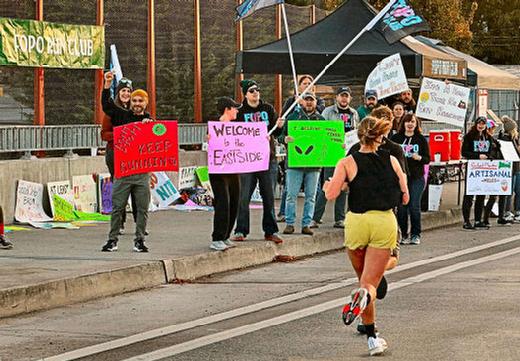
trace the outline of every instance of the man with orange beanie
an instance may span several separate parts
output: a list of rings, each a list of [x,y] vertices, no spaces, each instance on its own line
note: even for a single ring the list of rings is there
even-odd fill
[[[117,245],[122,216],[130,195],[135,201],[137,209],[136,229],[133,250],[136,252],[148,252],[148,248],[145,244],[146,225],[148,216],[148,208],[150,200],[150,177],[148,173],[132,175],[115,179],[113,184],[112,203],[113,207],[111,217],[111,226],[107,242],[101,249],[105,252],[117,251]],[[125,109],[117,106],[110,96],[110,88],[114,77],[111,72],[106,72],[104,87],[102,94],[102,102],[103,110],[111,119],[114,127],[124,125],[135,122],[148,122],[153,121],[145,110],[148,104],[148,94],[143,89],[138,89],[132,92],[130,102],[130,109]]]

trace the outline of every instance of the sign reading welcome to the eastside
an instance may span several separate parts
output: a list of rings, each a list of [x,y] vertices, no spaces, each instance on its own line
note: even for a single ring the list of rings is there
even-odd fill
[[[0,18],[0,65],[8,65],[41,67],[101,69],[105,66],[104,26],[62,24],[40,21],[5,18]]]
[[[270,150],[266,122],[208,122],[209,141],[208,144],[208,165],[209,173],[218,174],[224,174],[245,173],[268,170],[269,166],[269,162]]]
[[[115,170],[115,178],[125,177],[130,175],[146,173],[158,171],[179,171],[178,150],[178,127],[176,121],[163,121],[146,123],[136,122],[114,128],[114,148]]]

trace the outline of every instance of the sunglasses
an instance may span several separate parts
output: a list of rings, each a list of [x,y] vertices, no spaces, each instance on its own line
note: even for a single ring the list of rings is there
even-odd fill
[[[252,94],[256,92],[260,92],[260,88],[252,88],[248,90],[249,91],[247,92]]]

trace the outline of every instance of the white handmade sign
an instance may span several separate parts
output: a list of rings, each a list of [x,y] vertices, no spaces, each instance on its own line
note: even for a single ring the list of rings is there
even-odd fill
[[[346,133],[345,134],[345,151],[347,155],[352,146],[359,142],[359,140],[357,130],[353,130]]]
[[[461,127],[465,126],[464,125],[469,99],[470,89],[465,87],[428,78],[423,78],[422,85],[416,111],[416,116],[422,118],[433,120]]]
[[[72,186],[73,190],[74,199],[73,200],[74,206],[76,210],[87,213],[93,213],[97,212],[98,205],[97,202],[97,186],[95,181],[92,175],[84,175],[80,176],[73,176]]]
[[[501,146],[500,150],[503,156],[504,160],[513,161],[520,161],[520,158],[517,151],[516,150],[514,145],[513,142],[507,141],[499,140],[499,142]]]
[[[377,90],[378,99],[382,99],[395,94],[398,94],[409,89],[407,79],[401,59],[400,54],[398,53],[384,59],[380,62],[378,64],[370,74],[367,79],[365,86],[365,90]]]
[[[42,199],[43,197],[44,188],[43,184],[36,183],[19,180],[18,182],[16,196],[15,220],[21,223],[42,222],[52,221],[52,219],[47,215],[43,209]]]
[[[150,185],[152,197],[152,201],[158,209],[162,209],[166,208],[177,199],[181,196],[174,186],[172,182],[165,172],[152,172],[150,178]]]
[[[53,196],[55,194],[59,196],[71,204],[73,204],[73,195],[71,186],[70,181],[67,180],[65,181],[47,182],[47,192],[49,197],[49,201],[51,206],[52,215],[55,215]]]
[[[188,188],[195,187],[196,183],[196,172],[197,166],[190,166],[188,167],[181,167],[180,166],[178,175],[179,173],[178,189]]]
[[[468,160],[467,166],[466,183],[466,194],[471,195],[511,195],[512,187],[512,162],[500,160],[491,161],[481,160]]]

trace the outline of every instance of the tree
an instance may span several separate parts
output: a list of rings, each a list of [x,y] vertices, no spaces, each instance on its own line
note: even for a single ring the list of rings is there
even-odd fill
[[[520,64],[520,0],[481,0],[471,29],[474,33],[474,54],[485,61],[494,64]]]

